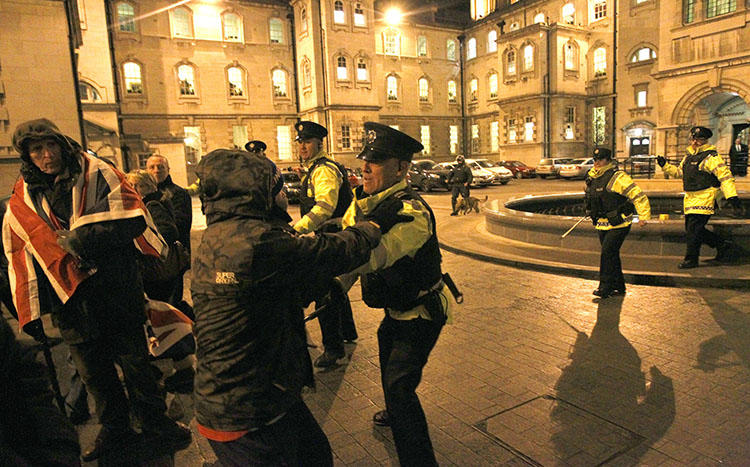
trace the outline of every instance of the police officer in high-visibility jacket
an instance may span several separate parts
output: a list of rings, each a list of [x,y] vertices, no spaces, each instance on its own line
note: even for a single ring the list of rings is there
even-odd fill
[[[301,218],[294,226],[295,230],[302,234],[323,230],[330,233],[341,227],[341,218],[352,201],[352,193],[346,169],[327,155],[322,143],[328,132],[325,127],[310,121],[302,121],[295,124],[298,153],[306,173],[302,178],[300,209]],[[358,336],[354,322],[350,303],[347,295],[334,287],[328,297],[325,313],[319,315],[324,352],[315,361],[315,366],[322,368],[332,367],[345,360],[344,341],[355,341]],[[320,307],[324,304],[316,301],[316,307]]]
[[[604,298],[615,295],[624,295],[626,290],[620,257],[620,249],[631,228],[634,212],[638,213],[639,221],[646,221],[650,219],[651,213],[649,200],[628,174],[618,169],[616,163],[612,161],[611,151],[606,148],[596,148],[593,153],[594,166],[588,173],[586,179],[586,209],[598,233],[601,247],[599,279],[599,287],[593,291],[594,295]]]
[[[685,216],[685,225],[687,240],[685,259],[677,266],[682,269],[694,268],[699,265],[700,246],[704,243],[717,250],[716,260],[722,261],[728,260],[731,249],[731,243],[722,239],[716,234],[705,227],[714,211],[719,190],[736,211],[742,207],[736,191],[735,181],[723,160],[718,154],[715,146],[707,142],[714,135],[709,128],[697,126],[690,129],[691,145],[687,147],[687,153],[678,166],[668,163],[663,156],[658,156],[657,161],[665,173],[673,177],[682,177],[685,194],[683,208]]]
[[[385,309],[385,316],[377,332],[381,376],[387,410],[376,413],[372,420],[380,426],[390,425],[401,466],[437,465],[424,413],[415,391],[421,379],[423,369],[445,323],[449,312],[449,301],[440,266],[441,260],[433,212],[424,200],[412,191],[406,179],[413,155],[423,149],[420,143],[402,132],[378,123],[366,122],[364,126],[365,134],[363,151],[357,157],[363,161],[363,185],[355,189],[353,202],[344,216],[343,226],[348,227],[383,203],[399,200],[402,204],[399,214],[414,219],[397,225],[382,237],[380,245],[371,253],[370,260],[356,271],[361,277],[362,298],[369,307]],[[348,276],[340,278],[344,284],[351,285],[357,277]]]

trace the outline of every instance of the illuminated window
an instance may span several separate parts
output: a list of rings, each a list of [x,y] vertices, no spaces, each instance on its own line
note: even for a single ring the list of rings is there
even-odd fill
[[[340,126],[341,136],[340,145],[342,149],[346,150],[351,149],[351,131],[350,126],[345,124]]]
[[[574,135],[575,117],[575,107],[570,106],[565,109],[564,120],[564,137],[566,140],[570,140],[574,139]]]
[[[498,77],[496,73],[492,73],[489,77],[488,82],[489,91],[489,95],[490,99],[493,99],[498,97]]]
[[[497,50],[497,31],[493,30],[491,30],[490,32],[489,30],[487,41],[488,39],[487,49],[488,53],[496,52]]]
[[[648,93],[646,89],[640,89],[636,90],[636,106],[639,107],[647,107],[647,95]]]
[[[192,13],[187,7],[178,7],[171,10],[172,26],[172,33],[173,37],[184,37],[186,38],[193,37],[192,24]]]
[[[123,64],[123,70],[125,89],[127,95],[143,95],[143,88],[141,70],[140,65],[134,62],[127,62]]]
[[[514,119],[508,119],[508,139],[509,143],[516,143],[517,141],[517,137],[516,120]]]
[[[421,143],[423,146],[422,155],[430,155],[430,127],[427,125],[420,125],[420,135]]]
[[[242,41],[242,24],[241,17],[234,13],[226,13],[222,16],[223,32],[225,41],[240,42]]]
[[[523,47],[523,71],[525,72],[532,71],[534,67],[534,47],[530,44]]]
[[[387,101],[398,101],[398,81],[397,77],[393,76],[388,76],[386,82],[387,86]]]
[[[337,80],[348,80],[347,63],[346,58],[340,55],[337,59]]]
[[[273,44],[278,44],[283,43],[283,24],[281,20],[277,18],[271,18],[269,21],[269,26],[270,42]]]
[[[607,15],[607,0],[593,0],[592,11],[593,9],[593,17],[594,21],[605,18]]]
[[[427,78],[420,78],[418,82],[419,94],[419,101],[424,103],[429,101],[429,84]]]
[[[524,141],[533,141],[535,125],[532,117],[526,116],[524,123]]]
[[[364,10],[361,3],[356,3],[354,9],[354,25],[357,26],[362,27],[366,26],[366,19],[365,15]]]
[[[592,114],[592,137],[594,145],[599,145],[605,143],[606,127],[606,122],[605,109],[604,105],[599,107],[594,107]]]
[[[578,49],[576,43],[572,41],[568,41],[564,46],[564,64],[565,70],[578,70]]]
[[[201,128],[197,126],[187,126],[183,128],[184,134],[185,158],[188,163],[193,164],[199,162],[202,153],[201,132]]]
[[[652,60],[656,58],[656,54],[654,50],[648,47],[642,47],[635,52],[631,57],[631,62],[633,63],[647,61]]]
[[[506,75],[516,75],[516,54],[514,50],[509,50],[506,55]]]
[[[366,61],[362,58],[359,58],[357,64],[357,81],[369,81],[369,75]]]
[[[595,49],[593,62],[594,74],[595,77],[605,76],[607,67],[606,54],[606,50],[604,47],[600,47]]]
[[[476,39],[474,38],[470,38],[467,43],[467,60],[475,58],[477,53],[476,48]]]
[[[272,72],[273,97],[287,97],[286,72],[280,69],[277,69]]]
[[[339,24],[345,24],[346,21],[344,9],[343,2],[339,0],[334,1],[334,16],[333,14],[334,23]]]
[[[534,24],[545,24],[546,22],[546,18],[544,13],[540,12],[535,15],[533,19]]]
[[[469,88],[469,93],[471,101],[477,101],[478,99],[478,80],[475,78],[470,81]]]
[[[300,21],[300,32],[303,33],[307,32],[308,26],[307,16],[306,12],[306,8],[302,7],[304,8],[301,8],[299,17]]]
[[[563,22],[567,24],[574,25],[575,23],[575,7],[573,3],[566,3],[562,8],[562,14]]]
[[[491,13],[495,10],[495,0],[470,0],[470,12],[472,20],[477,20],[485,17]]]
[[[471,124],[471,149],[472,153],[478,153],[480,150],[480,146],[479,125],[477,124]]]
[[[400,36],[399,32],[393,29],[387,29],[383,31],[383,37],[384,53],[387,55],[393,55],[397,56],[400,55]]]
[[[277,136],[278,154],[280,160],[288,161],[292,161],[291,135],[289,126],[277,126]]]
[[[720,15],[726,14],[735,11],[737,8],[737,4],[736,0],[706,0],[706,17],[711,18]]]
[[[100,95],[96,89],[91,85],[83,81],[79,81],[79,89],[80,101],[88,103],[101,102],[102,100]]]
[[[135,20],[135,11],[133,6],[127,3],[118,3],[116,8],[119,31],[124,32],[128,32],[133,33],[136,31]]]
[[[499,148],[499,123],[496,121],[491,121],[490,124],[490,143],[492,152],[497,152]]]
[[[451,80],[449,81],[448,82],[448,102],[453,103],[457,102],[457,86],[455,81]]]
[[[240,68],[235,66],[227,69],[227,78],[229,85],[229,93],[230,97],[245,97],[244,84],[244,71]]]
[[[446,57],[448,60],[455,61],[456,59],[456,45],[454,41],[449,39],[446,43]]]
[[[239,149],[244,147],[244,145],[248,140],[248,136],[247,127],[243,125],[232,125],[232,142],[235,148]]]
[[[178,76],[179,92],[180,96],[196,96],[195,81],[195,71],[193,66],[185,64],[178,66]]]
[[[458,125],[449,125],[449,130],[450,154],[457,154],[458,144]]]
[[[425,36],[418,36],[417,41],[417,56],[427,56],[427,40]]]

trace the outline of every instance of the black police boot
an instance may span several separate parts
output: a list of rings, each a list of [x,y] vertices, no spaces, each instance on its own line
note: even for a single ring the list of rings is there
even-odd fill
[[[376,412],[373,416],[373,423],[378,426],[390,426],[389,416],[387,411],[385,410],[381,410],[383,411]]]
[[[717,247],[717,254],[714,261],[723,262],[729,262],[732,260],[731,255],[732,257],[733,244],[729,241],[722,241]]]
[[[326,350],[314,361],[314,366],[318,368],[327,368],[332,367],[338,365],[342,363],[346,356],[345,352],[334,352]]]
[[[125,451],[131,448],[139,442],[139,435],[129,428],[123,429],[110,429],[103,426],[99,433],[91,446],[83,452],[81,459],[85,462],[89,462],[97,459],[106,454]]]
[[[593,291],[592,294],[601,298],[606,298],[614,294],[614,289],[613,289],[609,287],[601,287],[600,285],[600,287]]]
[[[700,265],[699,264],[697,260],[690,260],[686,259],[678,264],[678,268],[681,269],[687,269],[696,268]]]

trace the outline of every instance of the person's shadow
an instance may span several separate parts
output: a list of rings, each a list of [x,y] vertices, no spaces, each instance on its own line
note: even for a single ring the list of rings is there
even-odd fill
[[[650,367],[648,379],[641,369],[641,360],[636,350],[620,332],[619,327],[623,297],[611,297],[598,303],[597,320],[590,336],[574,328],[578,335],[570,354],[570,364],[564,368],[556,386],[558,401],[551,414],[552,419],[557,425],[557,429],[551,436],[557,456],[564,460],[576,455],[575,440],[593,439],[599,447],[599,461],[611,460],[623,454],[634,460],[641,458],[651,446],[661,438],[675,419],[675,398],[672,380],[654,366]]]
[[[732,301],[725,298],[725,294],[716,293],[710,290],[703,290],[701,295],[711,309],[711,314],[717,324],[724,332],[708,339],[700,343],[695,368],[708,373],[713,372],[717,369],[741,365],[750,368],[750,316],[742,309],[734,305]],[[735,354],[737,358],[731,355]]]

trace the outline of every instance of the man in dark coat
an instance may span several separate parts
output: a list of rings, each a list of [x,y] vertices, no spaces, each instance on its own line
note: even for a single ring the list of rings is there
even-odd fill
[[[13,146],[21,155],[21,175],[14,188],[3,223],[4,250],[8,258],[14,303],[19,315],[19,325],[32,336],[40,334],[40,313],[51,312],[53,320],[70,349],[76,368],[96,403],[96,411],[102,427],[93,445],[84,451],[82,459],[88,461],[130,450],[139,440],[130,425],[129,405],[141,421],[144,434],[161,446],[180,450],[190,444],[190,432],[167,418],[165,402],[150,369],[143,327],[145,320],[143,287],[137,259],[139,253],[163,254],[164,246],[141,199],[117,169],[102,160],[83,152],[49,120],[40,119],[19,124],[13,135]],[[114,364],[121,368],[128,390],[127,398]]]
[[[201,180],[200,195],[208,226],[196,251],[191,286],[196,316],[194,330],[198,345],[195,391],[195,409],[199,433],[207,438],[222,465],[332,465],[332,455],[327,438],[301,398],[301,388],[312,383],[312,365],[307,348],[302,309],[327,290],[334,276],[351,270],[365,262],[380,241],[381,233],[403,220],[388,211],[388,204],[368,218],[376,222],[361,221],[344,232],[299,237],[290,226],[279,172],[271,161],[237,150],[216,150],[203,157],[196,170]],[[379,213],[385,213],[384,220],[380,220]]]
[[[730,169],[733,176],[747,176],[748,156],[748,146],[741,143],[739,136],[731,147],[729,152],[730,162]]]
[[[473,175],[470,168],[466,165],[463,155],[456,156],[456,166],[452,168],[448,178],[448,183],[451,187],[452,194],[451,195],[452,211],[451,215],[454,216],[458,214],[457,209],[457,199],[459,194],[465,199],[469,197],[470,193],[470,185],[473,179]]]

